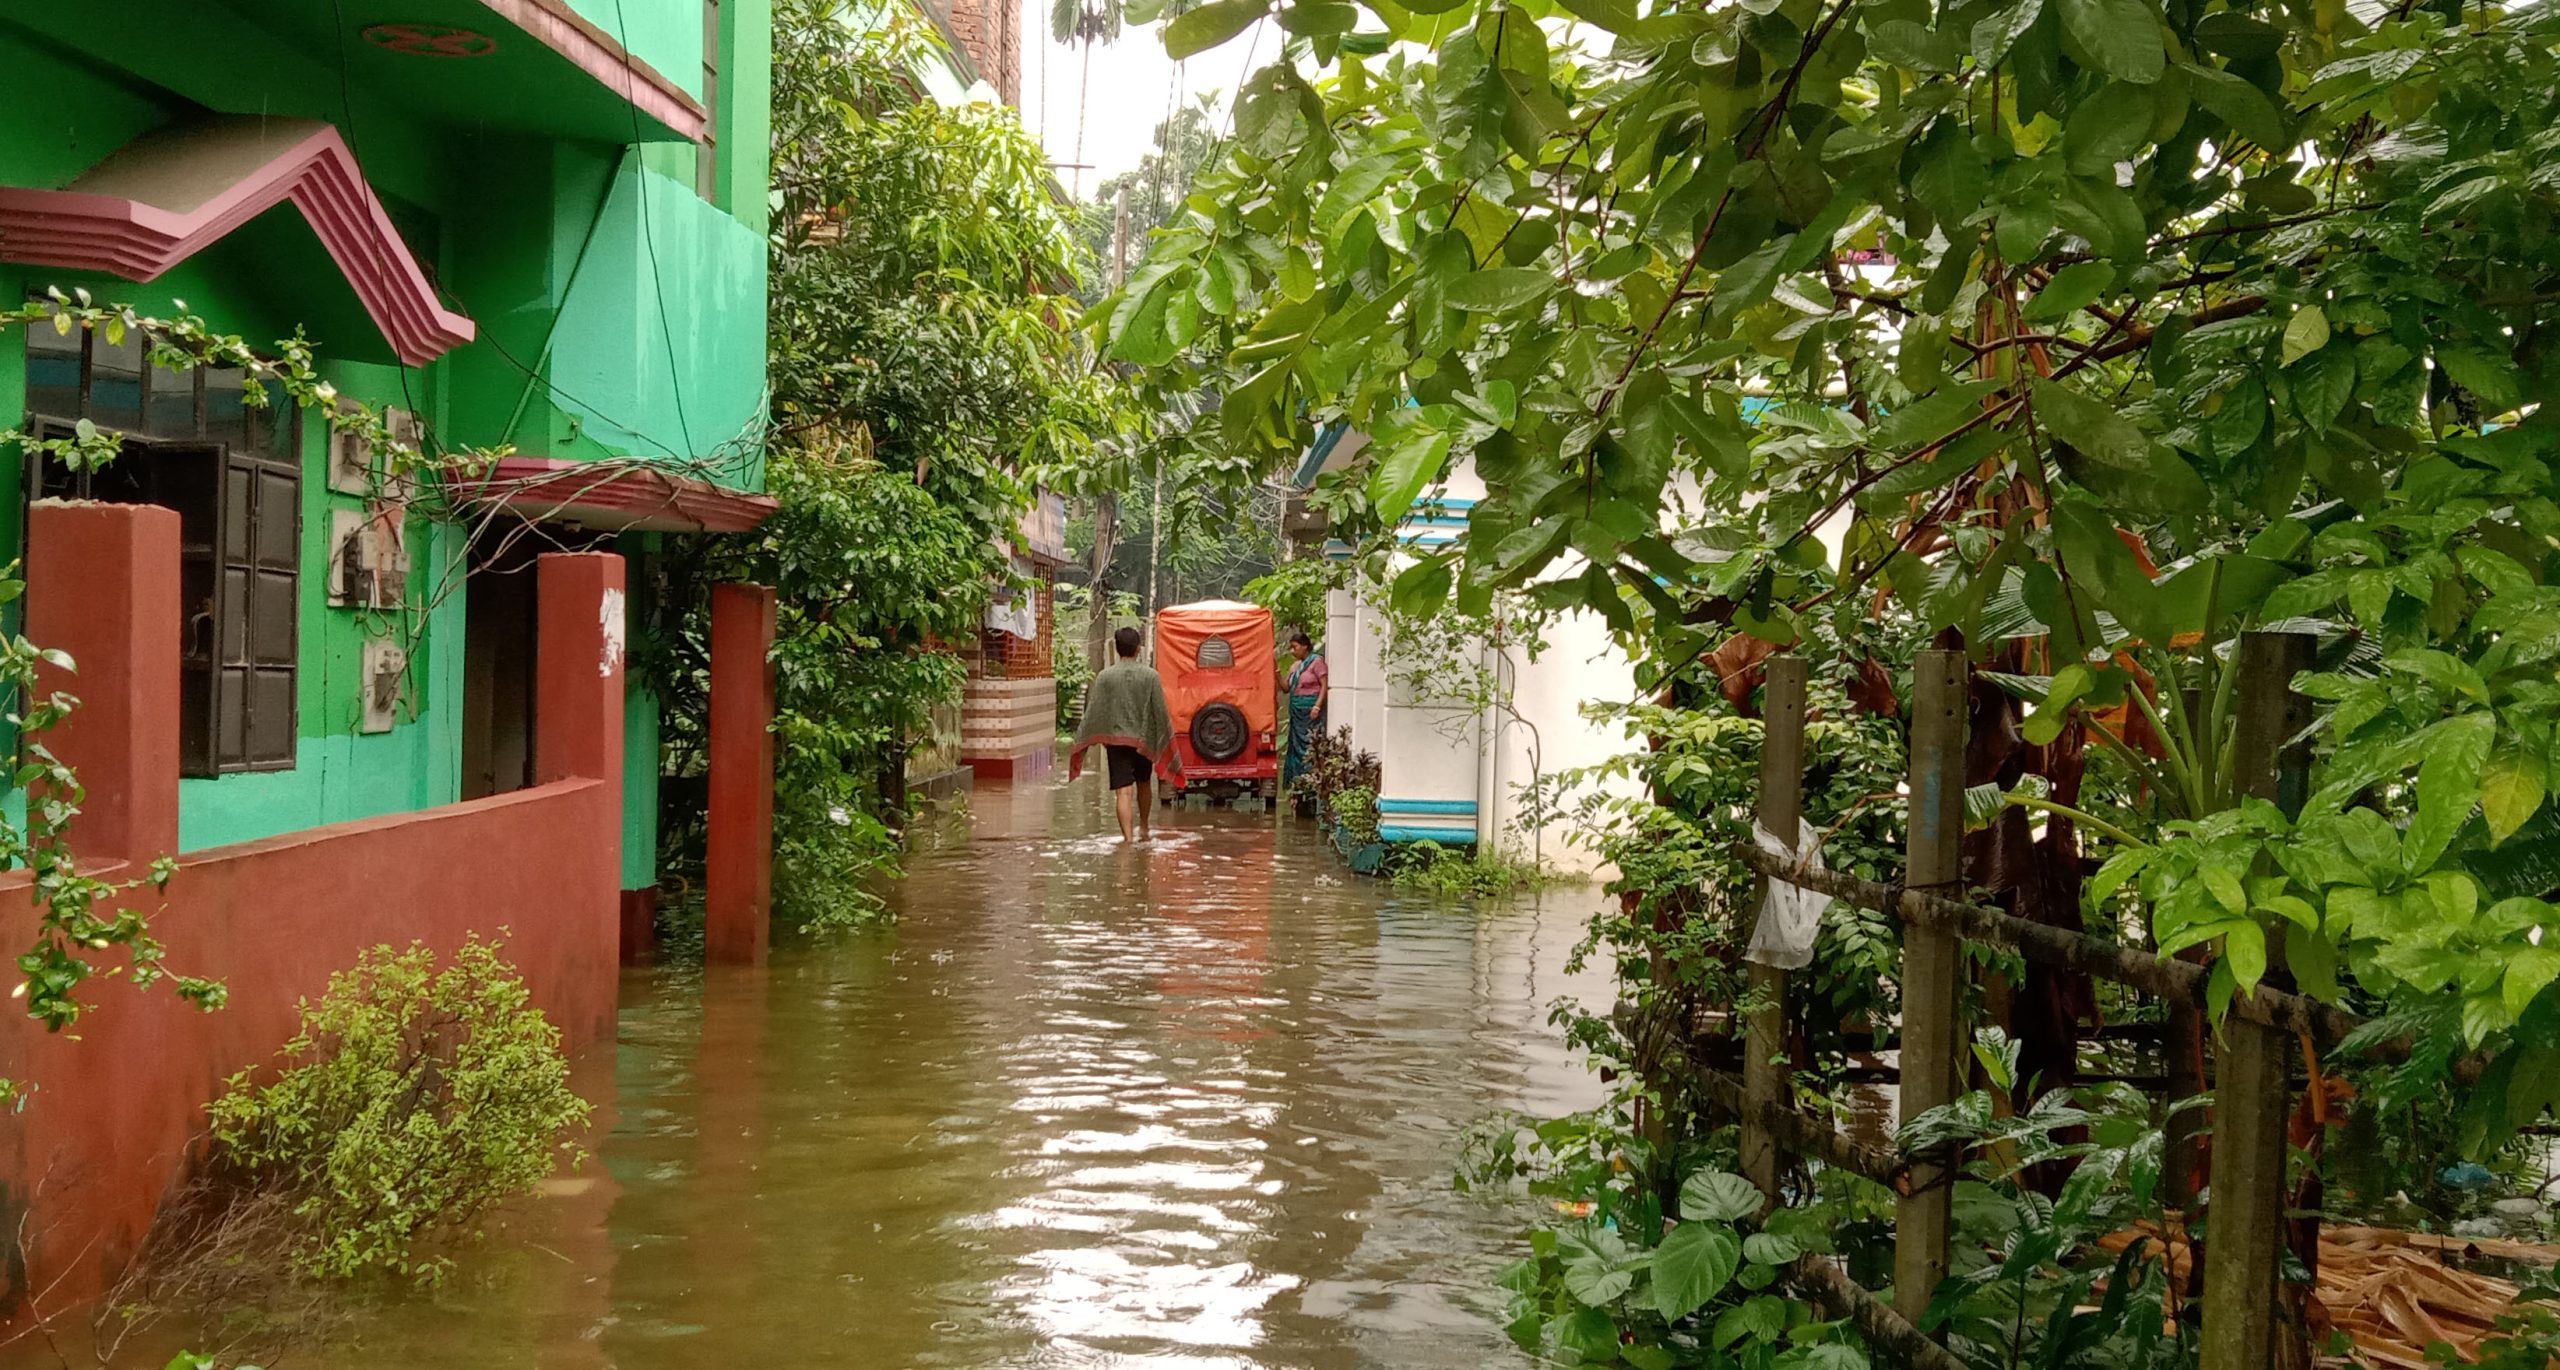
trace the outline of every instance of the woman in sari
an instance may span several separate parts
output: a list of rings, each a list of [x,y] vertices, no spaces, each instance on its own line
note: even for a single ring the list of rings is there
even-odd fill
[[[1290,648],[1293,664],[1288,675],[1289,729],[1282,770],[1282,787],[1285,794],[1306,769],[1310,744],[1324,730],[1328,691],[1328,668],[1308,633],[1301,628],[1291,633]]]

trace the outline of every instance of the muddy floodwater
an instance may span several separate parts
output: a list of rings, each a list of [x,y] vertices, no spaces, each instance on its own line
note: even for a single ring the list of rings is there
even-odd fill
[[[1285,1367],[1421,1370],[1528,1364],[1503,1336],[1491,1278],[1535,1215],[1522,1197],[1466,1195],[1452,1185],[1461,1129],[1502,1109],[1554,1114],[1593,1103],[1598,1088],[1546,1021],[1558,995],[1605,1000],[1605,982],[1562,969],[1597,891],[1577,885],[1478,909],[1405,894],[1340,869],[1308,825],[1263,815],[1172,813],[1152,849],[1123,850],[1092,779],[989,787],[912,862],[895,928],[780,943],[766,972],[664,968],[629,975],[613,1059],[582,1063],[581,1085],[599,1104],[598,1164],[509,1215],[449,1288],[360,1318],[357,1343],[293,1355],[287,1364],[425,1367]]]

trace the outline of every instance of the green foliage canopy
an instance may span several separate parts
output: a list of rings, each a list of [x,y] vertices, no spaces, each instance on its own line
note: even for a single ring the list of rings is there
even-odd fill
[[[1374,440],[1331,497],[1384,526],[1467,456],[1489,489],[1454,548],[1405,571],[1399,589],[1480,613],[1500,590],[1601,613],[1638,648],[1647,685],[1678,682],[1730,632],[1845,642],[1874,613],[1964,641],[2046,709],[2038,734],[2085,728],[2134,840],[2202,836],[2164,864],[2214,854],[2213,908],[2151,900],[2157,931],[2221,948],[2219,990],[2244,993],[2283,941],[2313,987],[2419,1026],[2437,1067],[2464,1044],[2517,1046],[2473,1099],[2477,1137],[2539,1114],[2560,1088],[2550,893],[2551,792],[2560,786],[2560,509],[2551,496],[2559,205],[2560,19],[2546,7],[2345,0],[1750,0],[1715,8],[1632,0],[1230,1],[1197,9],[1168,41],[1206,49],[1268,12],[1297,40],[1241,92],[1233,145],[1122,292],[1094,312],[1111,352],[1171,390],[1219,394],[1193,440],[1270,468],[1340,421]],[[2307,686],[2325,706],[2312,802],[2300,820],[2242,809],[2231,781],[2230,644],[2242,628],[2289,620],[2332,646]],[[2260,856],[2316,851],[2269,873]]]

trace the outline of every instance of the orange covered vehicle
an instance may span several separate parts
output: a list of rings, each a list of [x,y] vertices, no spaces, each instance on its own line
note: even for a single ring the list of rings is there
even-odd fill
[[[1161,787],[1166,798],[1199,791],[1224,800],[1252,795],[1270,801],[1278,797],[1280,761],[1277,744],[1278,680],[1273,616],[1269,608],[1224,600],[1165,607],[1155,621],[1155,665],[1164,686],[1183,775]]]

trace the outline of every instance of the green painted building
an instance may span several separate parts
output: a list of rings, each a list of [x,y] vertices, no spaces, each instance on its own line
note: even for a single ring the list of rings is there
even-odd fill
[[[300,334],[340,393],[383,409],[426,450],[499,452],[497,466],[441,501],[391,501],[358,454],[342,461],[322,417],[244,407],[236,374],[153,370],[136,342],[46,329],[0,331],[0,429],[47,431],[85,419],[127,435],[124,457],[94,477],[27,460],[0,461],[0,559],[19,556],[30,498],[65,495],[173,504],[185,522],[180,845],[187,852],[521,789],[530,781],[534,552],[599,547],[632,556],[631,597],[648,594],[647,554],[666,539],[750,528],[771,506],[762,498],[770,0],[128,0],[97,4],[0,2],[0,61],[14,93],[0,104],[0,300],[26,300],[57,286],[161,316],[189,313],[258,345]],[[624,886],[654,885],[658,713],[637,682],[626,707]]]

